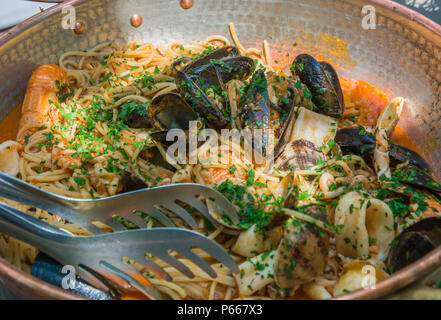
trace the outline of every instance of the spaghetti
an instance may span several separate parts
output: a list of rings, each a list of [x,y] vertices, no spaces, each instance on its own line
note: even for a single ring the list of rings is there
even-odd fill
[[[161,166],[150,161],[152,151],[165,157],[165,146],[153,139],[151,128],[132,128],[121,122],[121,114],[139,106],[148,106],[152,99],[179,90],[172,73],[172,65],[180,58],[196,59],[220,47],[230,46],[229,40],[222,36],[212,36],[202,41],[189,44],[174,41],[166,47],[135,41],[122,48],[113,43],[100,44],[85,52],[77,51],[66,52],[59,59],[58,66],[47,66],[31,79],[28,88],[37,90],[31,97],[28,93],[24,103],[17,141],[4,143],[0,146],[0,169],[50,192],[74,198],[101,198],[123,192],[123,173],[129,173],[150,187],[173,183],[194,182],[209,185],[224,193],[247,217],[243,223],[243,232],[223,225],[213,226],[204,219],[198,219],[199,230],[231,252],[244,274],[234,275],[226,268],[209,260],[209,256],[202,251],[195,252],[209,262],[218,275],[214,280],[187,260],[178,256],[179,260],[193,270],[195,277],[190,279],[156,258],[151,258],[169,273],[173,280],[167,281],[134,264],[161,292],[173,299],[242,299],[295,298],[302,292],[312,299],[327,299],[339,293],[342,285],[337,285],[349,263],[361,259],[385,272],[383,257],[391,239],[389,234],[374,241],[370,229],[386,223],[365,206],[356,208],[371,218],[360,222],[347,219],[356,199],[375,199],[375,208],[388,211],[392,196],[378,196],[382,186],[375,172],[362,157],[355,155],[342,155],[337,148],[330,148],[327,160],[318,162],[308,168],[297,168],[293,170],[268,170],[243,154],[243,145],[208,138],[197,150],[200,161],[196,164]],[[267,266],[260,263],[258,259],[274,259],[276,250],[283,236],[284,223],[272,224],[272,213],[277,211],[289,219],[311,224],[323,231],[331,234],[324,271],[311,280],[286,290],[280,288],[274,281],[274,270],[269,268],[265,282],[260,275]],[[277,83],[277,79],[289,75],[289,67],[273,66],[268,43],[264,42],[262,52],[255,48],[246,48],[241,44],[232,23],[229,28],[234,45],[242,56],[251,57],[267,75],[269,99],[272,103],[271,118],[275,129],[280,129],[282,111],[276,107],[287,90]],[[5,235],[0,235],[0,255],[28,272],[38,250]],[[234,79],[225,84],[225,88],[229,107],[230,128],[242,130],[240,99],[250,82]],[[76,235],[88,235],[86,231],[50,213],[6,200],[2,200],[25,212]],[[343,234],[338,234],[339,223],[363,228],[365,232],[363,240],[367,248],[354,252],[345,246],[346,239],[356,242],[359,238],[343,227]],[[329,224],[298,210],[309,205],[324,206]],[[303,95],[308,95],[303,83],[299,83],[294,101],[298,112],[308,113]],[[351,112],[338,124],[341,128],[352,115],[359,115],[361,107],[351,104]],[[153,218],[146,217],[146,228],[161,227]],[[172,217],[177,226],[187,228],[183,221]],[[353,192],[358,195],[348,200],[347,192]],[[219,146],[219,152],[212,152],[214,146]],[[245,271],[245,263],[251,263],[250,268]],[[280,199],[286,199],[282,210]],[[344,87],[345,96],[351,92]],[[246,284],[247,289],[242,289],[241,282]],[[2,159],[16,159],[6,163]],[[220,163],[218,158],[229,159]],[[333,223],[335,217],[340,222]],[[244,279],[253,279],[246,283]]]

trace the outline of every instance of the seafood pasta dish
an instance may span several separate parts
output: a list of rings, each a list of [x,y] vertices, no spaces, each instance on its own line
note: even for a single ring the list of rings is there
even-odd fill
[[[241,272],[235,274],[200,251],[219,276],[212,278],[183,257],[173,253],[179,260],[193,270],[195,277],[190,279],[159,259],[150,257],[170,275],[172,279],[165,279],[137,264],[132,263],[154,287],[170,299],[327,299],[374,284],[413,262],[436,246],[431,232],[440,226],[439,214],[441,207],[437,194],[441,187],[433,178],[430,167],[397,125],[402,110],[406,108],[406,97],[390,97],[365,81],[344,79],[337,74],[338,67],[307,52],[297,52],[295,42],[291,51],[283,52],[289,62],[285,64],[273,59],[266,40],[262,49],[244,48],[230,23],[231,40],[217,35],[192,43],[171,42],[167,47],[136,41],[121,47],[114,43],[103,43],[87,51],[64,52],[57,63],[39,66],[30,77],[23,103],[17,110],[17,117],[8,117],[1,123],[0,170],[52,193],[73,198],[101,198],[138,189],[189,182],[207,185],[223,194],[236,207],[240,222],[235,224],[222,214],[211,199],[199,198],[209,209],[212,220],[202,217],[196,209],[184,203],[178,204],[198,221],[197,231],[215,241],[228,251],[237,263]],[[0,233],[0,256],[28,273],[39,250]],[[6,203],[74,235],[89,235],[87,231],[49,212],[1,198]],[[161,223],[144,212],[145,228],[161,228]],[[179,228],[192,228],[163,208],[159,207]],[[113,232],[109,226],[96,222],[97,226],[108,232]],[[131,229],[130,222],[116,216],[119,222]]]

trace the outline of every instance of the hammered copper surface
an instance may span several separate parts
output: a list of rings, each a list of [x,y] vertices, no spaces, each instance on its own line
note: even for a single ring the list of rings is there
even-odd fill
[[[71,0],[41,13],[0,36],[0,120],[23,99],[27,81],[32,71],[39,65],[46,63],[56,63],[59,56],[68,50],[84,50],[104,41],[115,41],[122,43],[133,40],[141,40],[164,45],[173,40],[193,41],[214,34],[228,35],[228,22],[234,22],[239,37],[244,45],[260,48],[264,39],[268,39],[274,59],[288,62],[300,51],[310,51],[332,62],[342,76],[365,80],[382,89],[390,96],[404,96],[408,100],[399,125],[413,139],[432,166],[436,175],[441,178],[441,170],[437,165],[441,155],[441,129],[438,125],[441,115],[441,27],[420,15],[389,0],[245,0],[194,0],[192,8],[184,10],[178,0],[114,0],[102,1]],[[343,296],[343,298],[378,298],[408,284],[441,263],[441,248],[412,266],[377,285],[377,289],[361,291]],[[30,288],[29,283],[43,283],[27,275],[15,278],[7,276],[15,269],[0,259],[0,277],[14,289],[22,293],[24,288]],[[62,6],[75,5],[77,19],[85,23],[86,29],[82,35],[61,28]],[[376,6],[377,26],[375,30],[363,30],[361,8],[368,4]],[[69,296],[61,290],[45,285],[45,293],[40,297],[65,298]],[[135,29],[130,23],[130,17],[136,13],[143,17],[143,24]],[[37,286],[31,293],[38,295],[43,292]],[[290,51],[290,58],[284,55]],[[324,34],[336,37],[330,38]]]

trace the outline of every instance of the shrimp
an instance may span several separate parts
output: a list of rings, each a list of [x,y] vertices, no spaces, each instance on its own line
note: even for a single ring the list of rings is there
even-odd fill
[[[17,136],[17,141],[23,145],[25,141],[25,137],[31,135],[43,126],[49,127],[52,124],[56,123],[58,114],[56,109],[49,101],[59,102],[57,95],[57,83],[59,85],[67,82],[67,77],[65,71],[58,66],[51,64],[41,66],[34,71],[29,81],[22,107],[21,116],[19,123],[19,128]]]

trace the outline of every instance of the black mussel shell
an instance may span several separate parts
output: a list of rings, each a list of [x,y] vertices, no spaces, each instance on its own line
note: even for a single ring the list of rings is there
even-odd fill
[[[190,57],[186,56],[176,59],[172,64],[171,67],[171,76],[176,76],[177,71],[181,70],[183,68],[189,63],[192,61]]]
[[[226,125],[228,122],[224,115],[218,108],[206,95],[200,87],[192,80],[190,76],[185,73],[178,70],[176,78],[176,83],[179,88],[182,95],[185,100],[197,114],[201,115],[208,123],[216,127],[220,127]]]
[[[147,188],[147,186],[145,182],[131,173],[127,171],[123,171],[122,176],[122,181],[121,179],[122,184],[122,188],[121,193]]]
[[[247,90],[244,96],[242,96],[240,104],[240,109],[243,126],[244,128],[252,130],[256,129],[260,129],[262,134],[261,137],[257,136],[254,136],[253,147],[265,157],[267,153],[269,144],[269,129],[270,113],[267,81],[263,70],[259,70],[254,73]]]
[[[228,82],[235,79],[242,80],[247,79],[253,72],[255,68],[254,60],[248,57],[235,57],[227,59],[219,60],[214,60],[208,65],[199,72],[197,77],[199,86],[202,87],[218,86],[222,86]]]
[[[343,153],[351,153],[355,154],[360,155],[367,153],[375,149],[375,137],[367,133],[363,126],[353,126],[340,129],[337,132],[334,140],[340,147]]]
[[[431,169],[429,165],[419,154],[414,151],[402,146],[394,144],[390,144],[389,147],[389,152],[392,160],[394,160],[401,163],[406,161],[413,165],[417,166],[429,172],[431,171]]]
[[[192,61],[185,66],[181,71],[190,75],[192,74],[196,74],[200,72],[200,68],[204,68],[205,66],[209,65],[211,60],[218,60],[230,58],[234,57],[238,57],[240,54],[239,50],[233,46],[225,46],[227,47],[222,47],[214,50],[205,55],[202,56]]]
[[[162,155],[157,148],[153,148],[150,150],[148,150],[148,157],[146,160],[150,163],[157,166],[161,167],[170,171],[175,172],[176,168],[169,163]]]
[[[163,131],[174,129],[188,130],[189,128],[190,121],[196,121],[198,120],[197,116],[190,106],[182,99],[180,95],[173,93],[165,93],[167,94],[160,95],[154,98],[150,104],[148,111],[149,116],[154,125],[154,128]]]
[[[331,73],[328,69],[332,66],[326,66],[326,71],[324,68],[315,58],[307,54],[300,54],[294,61],[291,69],[308,88],[312,95],[312,100],[316,106],[316,111],[323,114],[336,118],[342,118],[344,113],[344,105],[342,101],[341,87],[334,69]],[[332,77],[332,83],[328,75],[328,74]]]
[[[123,104],[118,108],[119,112],[118,116],[122,121],[126,125],[131,128],[148,128],[152,126],[148,113],[148,105],[137,101],[130,101]]]
[[[340,106],[343,106],[343,111],[345,106],[344,102],[344,98],[337,72],[336,71],[332,66],[332,65],[326,62],[320,62],[321,65],[328,77],[335,90]]]
[[[180,71],[177,72],[176,84],[179,88],[181,93],[184,98],[196,112],[200,114],[209,124],[216,127],[220,127],[227,124],[227,116],[229,107],[227,98],[222,111],[215,104],[207,95],[207,89],[213,89],[220,95],[225,89],[225,84],[229,81],[235,79],[243,80],[248,78],[253,72],[255,68],[254,60],[248,57],[240,57],[237,48],[230,46],[217,49],[191,62]]]
[[[360,125],[339,129],[336,134],[335,141],[340,147],[344,154],[354,154],[363,156],[368,165],[372,165],[372,153],[375,148],[375,137],[366,131],[365,128]],[[391,166],[394,167],[399,164],[407,161],[408,163],[419,167],[429,172],[430,172],[430,167],[426,161],[417,153],[409,149],[399,145],[393,144],[389,144],[389,153],[391,161]]]
[[[412,225],[403,231],[394,241],[386,261],[386,264],[389,271],[395,272],[418,260],[437,247],[441,244],[441,217],[432,217],[430,218],[424,219]]]
[[[434,180],[427,172],[413,165],[407,164],[399,166],[393,173],[393,176],[397,178],[397,180],[403,183],[410,185],[427,189],[438,193],[441,192],[441,185]]]

